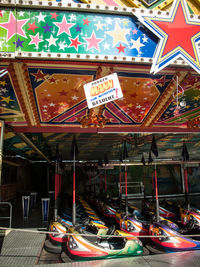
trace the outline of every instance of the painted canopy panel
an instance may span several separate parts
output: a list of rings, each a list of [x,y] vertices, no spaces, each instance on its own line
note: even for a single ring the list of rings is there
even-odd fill
[[[84,118],[89,112],[86,101],[83,86],[84,84],[91,81],[95,78],[96,71],[87,69],[81,70],[76,67],[76,69],[42,68],[33,68],[29,67],[28,69],[34,94],[41,125],[58,125],[62,124],[67,125],[78,125],[82,127],[88,127],[89,125],[83,122]],[[141,124],[143,120],[166,89],[173,77],[173,75],[153,75],[130,72],[117,72],[119,78],[120,84],[123,94],[123,98],[104,105],[102,110],[102,114],[107,120],[106,125],[134,125]],[[94,126],[91,121],[90,126]]]
[[[8,122],[14,121],[15,122],[19,121],[24,122],[25,120],[23,112],[22,113],[20,102],[16,91],[11,78],[8,71],[7,65],[0,67],[0,77],[2,74],[2,78],[0,78],[0,110],[1,118],[2,118]]]
[[[26,9],[14,11],[14,10],[4,9],[0,18],[1,38],[4,40],[1,45],[1,51],[6,52],[11,52],[15,51],[28,52],[55,53],[83,54],[111,56],[143,57],[152,58],[157,44],[157,38],[134,17],[89,13],[44,10],[30,10]],[[15,25],[17,25],[17,33],[15,30]]]

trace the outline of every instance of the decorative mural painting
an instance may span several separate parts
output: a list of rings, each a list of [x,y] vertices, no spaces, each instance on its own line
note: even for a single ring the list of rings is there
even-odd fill
[[[82,54],[111,56],[143,57],[152,58],[156,47],[157,38],[134,17],[123,16],[92,13],[70,12],[66,12],[57,10],[30,10],[26,9],[20,10],[15,10],[5,9],[1,11],[0,22],[2,44],[1,45],[1,51],[10,52],[18,51],[25,52],[58,53]],[[14,30],[17,23],[17,32]]]
[[[97,123],[92,123],[89,119],[89,113],[83,87],[83,84],[92,81],[95,75],[94,71],[83,70],[78,72],[80,74],[76,76],[78,70],[51,69],[43,68],[39,69],[35,68],[28,68],[34,95],[36,101],[41,123],[62,124],[71,124],[82,125],[82,127],[102,127],[101,122]],[[173,76],[168,74],[163,81],[163,76],[159,75],[150,76],[146,74],[131,73],[130,76],[126,73],[119,72],[118,75],[124,98],[108,103],[101,108],[101,118],[98,118],[102,121],[106,119],[106,125],[129,125],[141,123],[147,114],[165,90]],[[98,114],[99,109],[98,107],[97,112]]]

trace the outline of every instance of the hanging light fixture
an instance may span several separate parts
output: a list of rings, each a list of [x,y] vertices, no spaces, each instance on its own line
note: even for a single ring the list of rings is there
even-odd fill
[[[175,99],[176,103],[176,107],[174,111],[174,115],[178,115],[181,108],[185,107],[186,105],[186,101],[184,99],[180,100],[184,95],[184,90],[178,82],[178,76],[176,76],[176,90],[173,94],[173,98]]]

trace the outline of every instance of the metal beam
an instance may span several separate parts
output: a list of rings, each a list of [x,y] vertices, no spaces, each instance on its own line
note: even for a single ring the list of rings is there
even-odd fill
[[[5,125],[7,129],[11,130],[13,132],[30,147],[43,158],[53,166],[55,166],[53,162],[40,151],[32,142],[26,135],[22,133],[16,132],[15,131],[13,127],[7,124]]]

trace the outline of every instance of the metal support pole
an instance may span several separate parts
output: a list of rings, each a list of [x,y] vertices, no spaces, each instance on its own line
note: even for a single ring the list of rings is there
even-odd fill
[[[75,178],[75,146],[74,149],[74,158],[73,173],[73,199],[72,214],[72,222],[75,227],[76,221],[76,199],[75,190],[76,188],[75,181],[76,183]]]
[[[2,169],[3,153],[3,144],[4,134],[5,124],[3,120],[0,120],[0,126],[1,130],[0,135],[0,186],[1,188],[2,180]],[[1,189],[0,192],[0,201],[2,200],[1,197]]]

